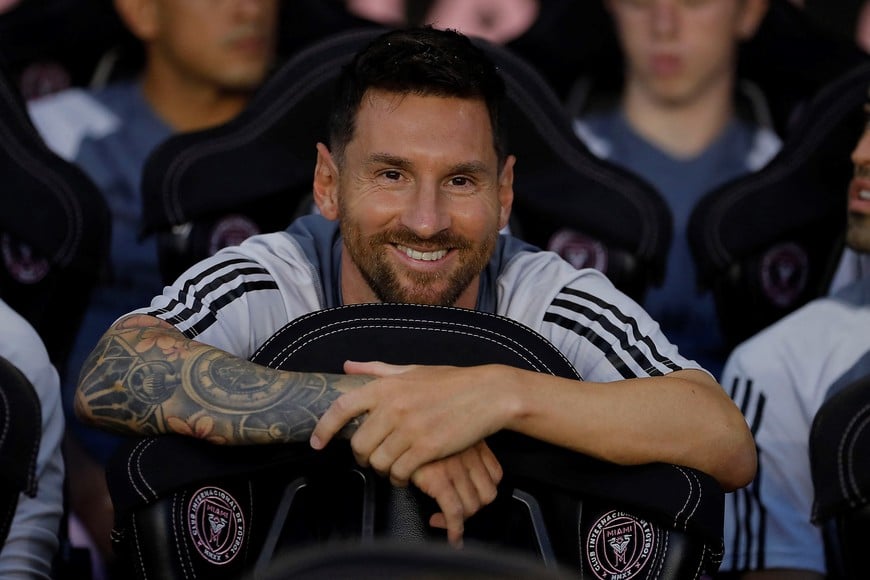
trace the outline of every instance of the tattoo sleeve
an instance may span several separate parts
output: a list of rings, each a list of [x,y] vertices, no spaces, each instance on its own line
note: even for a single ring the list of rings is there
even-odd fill
[[[369,381],[371,377],[281,371],[258,365],[207,345],[188,339],[167,323],[151,317],[134,315],[119,320],[100,340],[84,365],[76,394],[76,414],[85,421],[103,428],[129,434],[148,435],[175,433],[203,438],[215,443],[253,444],[307,441],[318,419],[338,396]],[[363,417],[359,417],[347,424],[341,435],[347,437],[355,431]]]

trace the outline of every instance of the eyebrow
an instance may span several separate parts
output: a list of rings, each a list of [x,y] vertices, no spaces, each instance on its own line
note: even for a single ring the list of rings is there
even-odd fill
[[[387,153],[374,153],[369,156],[366,164],[371,165],[380,164],[392,166],[405,170],[409,170],[413,167],[413,163],[408,159],[395,155]],[[487,166],[483,161],[472,160],[474,161],[463,162],[455,165],[450,169],[449,173],[454,174],[478,174],[487,172]]]

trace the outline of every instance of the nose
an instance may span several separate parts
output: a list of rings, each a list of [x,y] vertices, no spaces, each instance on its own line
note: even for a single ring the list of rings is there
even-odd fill
[[[238,14],[248,18],[258,18],[267,13],[275,12],[277,8],[277,0],[238,0],[235,4]]]
[[[652,0],[649,8],[650,12],[650,20],[651,30],[654,36],[666,38],[674,36],[678,29],[679,24],[678,9],[676,3],[672,0]]]
[[[449,213],[446,208],[447,202],[436,184],[430,183],[420,183],[413,195],[408,197],[408,203],[402,216],[402,224],[419,237],[425,239],[449,228],[451,222]]]

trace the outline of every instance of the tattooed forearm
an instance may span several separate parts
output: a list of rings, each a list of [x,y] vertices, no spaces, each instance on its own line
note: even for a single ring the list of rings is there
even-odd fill
[[[186,338],[170,326],[149,317],[130,317],[120,321],[104,335],[84,365],[76,396],[76,413],[85,420],[107,429],[138,434],[178,433],[207,439],[214,442],[238,444],[307,441],[318,419],[338,396],[369,381],[370,377],[309,373],[292,373],[263,367]],[[349,423],[343,432],[346,437],[356,430],[362,418],[357,418]]]

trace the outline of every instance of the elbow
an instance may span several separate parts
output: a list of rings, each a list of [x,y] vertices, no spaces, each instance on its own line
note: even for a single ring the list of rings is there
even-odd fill
[[[83,423],[90,425],[95,425],[95,420],[94,415],[80,389],[76,389],[74,400],[74,412],[76,417]]]
[[[720,456],[720,461],[716,468],[714,476],[726,492],[730,492],[748,485],[755,478],[757,467],[757,452],[754,440],[748,428],[743,422],[742,429],[738,429],[729,445],[720,446],[720,448],[729,450]]]

